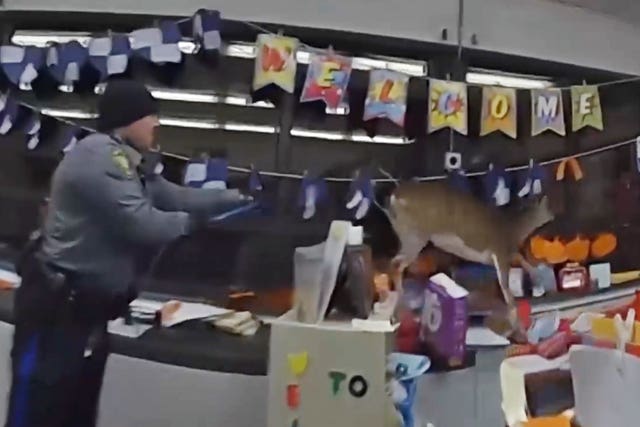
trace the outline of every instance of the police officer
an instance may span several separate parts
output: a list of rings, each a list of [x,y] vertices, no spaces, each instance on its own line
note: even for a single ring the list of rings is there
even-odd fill
[[[51,198],[40,243],[35,242],[18,267],[23,279],[15,300],[15,330],[12,357],[13,380],[10,394],[7,427],[86,427],[95,425],[100,390],[109,348],[106,326],[107,321],[123,314],[136,293],[133,283],[135,270],[134,259],[142,251],[156,248],[205,225],[209,216],[250,203],[251,198],[233,190],[204,190],[182,187],[166,181],[157,171],[157,156],[153,155],[154,133],[159,124],[156,103],[145,87],[135,81],[117,80],[109,84],[99,102],[98,133],[84,138],[61,162],[52,178]]]

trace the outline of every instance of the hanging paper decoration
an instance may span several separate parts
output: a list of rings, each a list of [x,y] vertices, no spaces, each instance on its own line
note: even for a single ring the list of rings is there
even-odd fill
[[[88,59],[88,49],[84,47],[77,41],[72,41],[67,43],[54,45],[49,47],[47,53],[46,63],[49,73],[61,86],[61,90],[69,92],[73,91],[74,83],[80,80],[80,69],[84,66]]]
[[[138,55],[146,60],[156,64],[179,63],[182,61],[182,55],[178,43],[181,41],[182,37],[178,24],[172,21],[162,21],[158,28],[147,28],[134,31],[130,33],[131,43],[131,48]]]
[[[61,151],[66,154],[75,148],[78,142],[78,137],[82,130],[76,126],[69,126],[63,133],[62,137],[60,141]]]
[[[287,92],[293,93],[295,88],[296,60],[296,53],[298,46],[298,40],[294,38],[264,34],[260,34],[257,39],[256,45],[257,53],[254,70],[253,87],[254,92],[270,84],[275,84]]]
[[[603,120],[598,88],[597,86],[591,86],[584,85],[580,86],[571,86],[572,112],[572,130],[575,132],[587,126],[590,126],[601,131],[604,129]]]
[[[409,76],[390,70],[371,70],[369,78],[369,85],[367,97],[365,101],[363,121],[366,121],[378,118],[386,118],[393,122],[399,126],[404,127],[407,99]]]
[[[542,166],[536,163],[531,159],[529,163],[529,167],[523,172],[522,177],[521,184],[519,187],[518,197],[523,198],[530,196],[536,196],[542,194],[543,188],[543,183],[546,178],[546,175]]]
[[[517,137],[517,110],[516,93],[515,89],[485,86],[482,93],[481,124],[480,136],[484,136],[498,130],[514,139]]]
[[[468,131],[467,106],[467,88],[464,83],[444,81],[432,79],[430,82],[430,104],[428,130],[429,134],[443,128],[450,128],[466,136]]]
[[[318,205],[326,199],[328,191],[326,183],[323,178],[313,178],[305,174],[301,184],[298,202],[299,207],[303,209],[302,217],[306,220],[310,219],[316,214]]]
[[[27,121],[23,129],[25,133],[27,142],[27,147],[29,150],[33,150],[37,147],[40,142],[40,135],[41,123],[40,114],[36,112],[33,112]]]
[[[263,190],[263,188],[262,179],[259,171],[252,166],[251,169],[249,180],[249,189],[251,193],[255,193]]]
[[[192,37],[199,45],[201,49],[207,52],[219,50],[221,45],[220,29],[221,23],[221,16],[219,10],[199,9],[194,15],[192,19]]]
[[[455,169],[448,172],[447,178],[448,182],[453,189],[454,188],[459,191],[466,193],[471,193],[471,184],[468,178],[465,173],[463,169]]]
[[[635,148],[636,154],[636,168],[639,173],[640,173],[640,136],[636,138]]]
[[[352,68],[352,62],[351,58],[340,56],[331,52],[322,54],[312,54],[300,100],[301,103],[322,100],[330,109],[336,109],[343,104]]]
[[[487,172],[484,178],[484,183],[486,198],[491,201],[497,206],[502,206],[507,205],[510,201],[510,187],[509,178],[504,168],[490,164]]]
[[[195,188],[222,189],[228,188],[226,184],[228,176],[228,160],[225,158],[204,158],[191,160],[188,164],[185,171],[184,185]]]
[[[359,171],[357,176],[350,184],[349,195],[349,199],[345,207],[350,210],[357,209],[354,213],[354,218],[357,220],[364,218],[368,212],[375,198],[374,189],[374,185],[369,174],[363,171]]]
[[[31,83],[39,76],[39,71],[44,64],[44,50],[34,46],[21,47],[23,46],[0,46],[0,63],[5,74],[11,83],[17,86],[22,90],[31,90]]]
[[[580,164],[578,160],[574,157],[570,157],[562,160],[558,165],[556,172],[556,180],[561,181],[565,179],[567,172],[567,168],[576,182],[584,178],[584,174]]]
[[[3,95],[4,104],[2,109],[0,112],[0,135],[7,135],[13,128],[17,120],[19,113],[19,104],[15,98],[10,94]]]
[[[561,89],[535,89],[531,90],[532,136],[538,135],[547,130],[551,130],[561,136],[565,136],[565,125],[563,109],[562,94]]]
[[[129,37],[125,35],[113,35],[109,37],[93,38],[89,44],[89,60],[91,64],[100,74],[100,81],[104,81],[110,76],[122,74],[127,70],[129,63],[129,56],[131,52],[131,47]]]

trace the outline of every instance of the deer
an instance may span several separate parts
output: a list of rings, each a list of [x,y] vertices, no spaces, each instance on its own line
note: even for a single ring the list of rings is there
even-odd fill
[[[393,259],[391,278],[397,291],[402,294],[402,279],[404,270],[416,260],[423,249],[429,242],[440,249],[465,260],[495,267],[502,296],[506,304],[507,313],[494,313],[486,318],[486,325],[495,332],[515,341],[522,341],[526,336],[519,322],[515,299],[508,286],[508,276],[511,260],[526,239],[538,229],[554,219],[546,196],[519,212],[505,212],[489,205],[462,191],[456,189],[442,181],[430,181],[424,182],[409,181],[398,183],[390,196],[386,207],[380,206],[388,218],[400,242],[400,249]]]

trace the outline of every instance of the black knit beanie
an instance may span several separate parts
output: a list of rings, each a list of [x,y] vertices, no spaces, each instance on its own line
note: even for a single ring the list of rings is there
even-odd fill
[[[155,100],[145,86],[137,81],[129,80],[114,80],[108,84],[98,103],[98,114],[97,127],[100,132],[109,132],[119,128],[125,127],[149,115],[156,115],[158,111],[157,105]]]

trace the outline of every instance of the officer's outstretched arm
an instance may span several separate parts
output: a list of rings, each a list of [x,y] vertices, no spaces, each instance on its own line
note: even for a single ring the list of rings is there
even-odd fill
[[[87,163],[87,168],[83,171],[81,179],[75,181],[79,195],[85,199],[90,207],[96,210],[96,214],[112,229],[114,234],[132,243],[145,244],[163,244],[189,232],[189,214],[182,212],[164,212],[154,208],[148,199],[144,195],[138,178],[121,149],[115,146],[103,146],[91,151],[92,158]]]
[[[237,190],[207,189],[196,189],[177,185],[165,179],[161,176],[156,176],[151,179],[147,179],[147,190],[152,199],[153,205],[159,209],[167,211],[182,211],[192,213],[211,215],[216,215],[242,206],[252,201],[250,197],[244,195]]]

